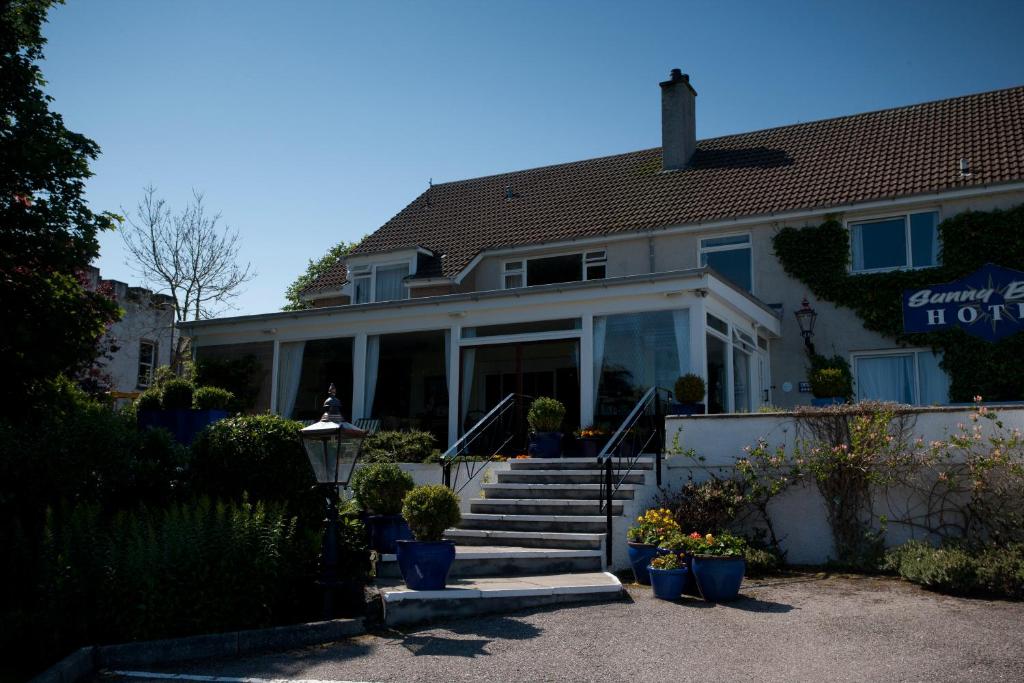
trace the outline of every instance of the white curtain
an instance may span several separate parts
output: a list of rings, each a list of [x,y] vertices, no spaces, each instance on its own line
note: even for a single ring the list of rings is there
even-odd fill
[[[604,355],[607,327],[607,318],[603,316],[593,318],[593,391],[594,413],[597,416],[599,390],[601,381],[601,377],[604,361]]]
[[[403,280],[409,273],[409,265],[400,265],[381,268],[376,269],[376,286],[375,301],[380,302],[406,298],[406,289]]]
[[[944,405],[949,403],[949,376],[940,366],[940,356],[930,352],[921,352],[917,354],[921,393],[920,401],[921,405]]]
[[[681,376],[690,372],[690,342],[689,309],[679,309],[673,311],[673,322],[675,333],[675,341],[678,360],[678,374]]]
[[[278,373],[277,410],[279,415],[290,418],[294,413],[301,378],[305,341],[281,343],[279,348]]]
[[[864,269],[864,256],[862,226],[852,226],[850,230],[850,237],[852,249],[852,269],[856,271]]]
[[[911,404],[915,403],[914,390],[914,367],[912,354],[866,357],[857,358],[856,363],[857,396],[858,400],[880,400]]]
[[[468,412],[470,400],[473,392],[473,387],[476,349],[471,347],[462,350],[460,379],[461,383],[460,408],[460,419],[464,422]]]
[[[734,346],[733,357],[733,379],[734,385],[733,401],[734,399],[733,412],[738,413],[750,411],[750,401],[748,391],[750,364],[750,355]]]
[[[380,351],[380,337],[376,335],[367,336],[366,359],[365,386],[364,397],[364,417],[368,418],[373,416],[373,407],[377,382]]]

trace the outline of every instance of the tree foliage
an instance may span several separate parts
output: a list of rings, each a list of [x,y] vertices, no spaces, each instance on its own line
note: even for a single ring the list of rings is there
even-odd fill
[[[310,259],[305,272],[298,276],[295,281],[290,284],[285,293],[286,305],[282,307],[282,311],[295,311],[310,308],[310,304],[301,298],[302,293],[317,279],[323,275],[360,244],[362,239],[351,242],[341,242],[331,248],[328,252],[318,259]]]
[[[118,305],[100,293],[87,291],[80,273],[98,254],[97,232],[115,227],[113,214],[92,212],[83,197],[84,181],[90,176],[89,163],[99,155],[99,148],[91,139],[67,129],[60,114],[50,111],[51,98],[42,91],[45,84],[39,65],[45,43],[41,30],[52,2],[41,0],[16,0],[0,4],[0,175],[0,334],[0,375],[3,379],[2,409],[17,410],[27,406],[26,395],[35,395],[43,384],[63,373],[74,374],[90,364],[97,353],[97,343],[109,323],[119,317]]]

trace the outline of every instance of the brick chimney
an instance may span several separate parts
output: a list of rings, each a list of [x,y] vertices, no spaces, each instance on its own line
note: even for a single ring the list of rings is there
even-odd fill
[[[663,170],[675,170],[685,168],[689,162],[696,148],[695,125],[695,100],[697,93],[690,84],[688,75],[683,73],[677,68],[671,70],[670,79],[660,83],[662,98],[662,142]]]

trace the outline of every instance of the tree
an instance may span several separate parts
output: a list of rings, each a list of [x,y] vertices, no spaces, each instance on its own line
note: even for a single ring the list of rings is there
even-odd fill
[[[153,290],[172,296],[176,322],[210,318],[228,307],[242,291],[242,285],[256,276],[250,264],[238,265],[239,237],[237,230],[219,227],[221,214],[207,215],[204,203],[204,195],[194,190],[192,200],[180,213],[174,214],[163,199],[158,198],[154,187],[150,186],[143,189],[143,197],[132,214],[125,219],[121,232],[132,266]],[[172,366],[177,367],[183,359],[186,341],[180,337],[175,342]]]
[[[310,304],[301,298],[302,292],[334,266],[361,243],[362,239],[351,242],[341,242],[333,247],[324,255],[316,260],[310,259],[305,272],[297,277],[295,281],[288,287],[285,293],[285,297],[288,303],[281,309],[285,311],[294,311],[310,308]]]
[[[52,0],[7,0],[0,5],[0,223],[0,361],[0,410],[16,415],[30,406],[32,397],[61,374],[72,374],[91,363],[97,352],[97,344],[108,324],[120,316],[118,307],[109,298],[86,289],[82,272],[98,254],[97,232],[114,228],[114,215],[92,212],[83,198],[84,182],[91,174],[88,164],[99,155],[99,148],[91,139],[67,129],[60,115],[49,110],[52,99],[41,90],[45,83],[39,66],[45,43],[41,30]]]

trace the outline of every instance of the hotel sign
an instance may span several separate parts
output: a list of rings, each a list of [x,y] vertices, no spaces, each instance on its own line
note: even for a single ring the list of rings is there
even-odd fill
[[[904,331],[908,333],[921,333],[953,328],[960,328],[971,334],[993,342],[1024,330],[1024,272],[988,264],[977,271],[958,280],[921,289],[903,290],[903,309]]]

